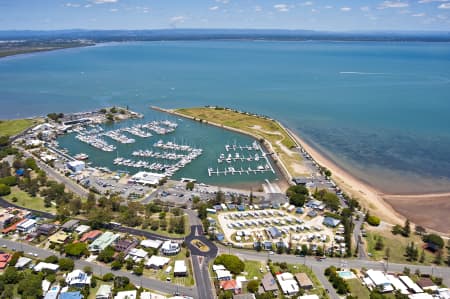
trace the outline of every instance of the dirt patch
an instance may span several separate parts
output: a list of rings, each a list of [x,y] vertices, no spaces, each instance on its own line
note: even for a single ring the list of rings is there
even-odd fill
[[[450,234],[450,219],[448,212],[450,209],[450,196],[422,197],[408,196],[400,197],[398,196],[392,197],[387,196],[383,198],[399,213],[400,213],[415,223],[423,226],[446,234]]]

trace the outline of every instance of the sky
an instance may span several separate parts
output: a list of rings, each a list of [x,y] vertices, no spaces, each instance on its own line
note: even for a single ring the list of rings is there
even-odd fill
[[[261,29],[300,29],[333,31],[390,30],[395,31],[402,30],[429,30],[450,31],[450,0],[395,0],[391,1],[377,0],[313,0],[309,1],[281,0],[0,0],[0,30],[21,30],[25,29],[44,30],[69,29],[152,29],[175,28],[220,28]]]

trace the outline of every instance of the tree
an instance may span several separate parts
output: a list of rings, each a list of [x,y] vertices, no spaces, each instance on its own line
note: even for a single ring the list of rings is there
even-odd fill
[[[111,269],[113,270],[117,270],[121,269],[123,265],[121,261],[117,260],[114,260],[111,264]]]
[[[379,236],[376,242],[375,246],[375,250],[379,251],[383,250],[384,246],[383,238],[380,236]]]
[[[115,253],[114,249],[110,246],[109,246],[100,252],[97,258],[97,260],[103,262],[108,263],[112,261],[113,261],[113,257]]]
[[[379,226],[380,222],[381,222],[379,218],[375,216],[371,215],[367,218],[367,223],[372,226]]]
[[[186,183],[186,190],[188,190],[192,191],[194,189],[195,183],[191,181],[190,181]]]
[[[237,257],[237,256],[226,254],[221,254],[214,260],[214,264],[220,264],[224,265],[225,268],[234,274],[239,274],[244,271],[245,266],[244,262]]]
[[[74,261],[72,259],[68,258],[61,258],[58,263],[60,268],[60,270],[65,271],[72,271],[74,268]]]
[[[0,196],[2,196],[9,195],[11,192],[11,190],[9,186],[4,184],[0,184]]]
[[[259,284],[260,284],[259,280],[252,280],[248,282],[247,286],[247,290],[251,293],[257,293],[259,288]]]
[[[49,263],[54,263],[54,264],[58,263],[59,260],[57,256],[53,255],[52,255],[48,257],[44,260],[44,262]]]
[[[391,231],[393,235],[403,234],[403,229],[400,225],[396,224],[397,225],[394,225]]]
[[[67,256],[79,257],[87,250],[87,246],[85,243],[79,242],[77,243],[72,243],[65,246],[64,250]]]
[[[16,268],[14,267],[7,267],[3,274],[3,281],[7,284],[15,284],[19,281],[20,277],[18,272]]]
[[[402,235],[405,237],[409,237],[411,232],[410,223],[409,219],[406,219],[402,232]]]
[[[42,298],[42,277],[37,274],[30,273],[26,273],[23,278],[18,284],[17,288],[17,292],[22,295],[22,298]]]
[[[422,249],[419,262],[422,263],[426,262],[425,261],[425,251]]]
[[[422,237],[424,242],[432,244],[438,248],[441,249],[444,247],[444,242],[442,238],[439,235],[435,234],[429,234]]]
[[[107,281],[112,281],[114,278],[114,274],[111,273],[107,273],[103,275],[102,280],[106,282]]]

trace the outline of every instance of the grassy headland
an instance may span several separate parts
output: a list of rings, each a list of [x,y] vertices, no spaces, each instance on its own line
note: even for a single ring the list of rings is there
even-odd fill
[[[263,140],[269,144],[269,149],[271,148],[276,155],[274,158],[278,158],[291,177],[304,175],[308,172],[303,165],[301,157],[293,148],[296,147],[296,143],[279,123],[272,119],[265,117],[223,108],[211,107],[200,107],[196,108],[191,108],[177,109],[173,111],[183,116],[186,116],[195,120],[207,122],[216,125],[233,129],[250,135],[260,140]]]
[[[13,120],[0,120],[0,136],[14,136],[35,125],[40,123],[42,122],[38,119],[17,119]]]

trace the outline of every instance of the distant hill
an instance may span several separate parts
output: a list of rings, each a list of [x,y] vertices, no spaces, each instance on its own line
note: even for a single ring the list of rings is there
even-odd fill
[[[446,42],[450,42],[450,32],[416,31],[394,31],[364,32],[335,32],[304,30],[274,30],[264,29],[260,30],[238,29],[172,29],[150,30],[88,30],[75,29],[71,30],[41,31],[26,30],[8,31],[0,31],[0,40],[6,41],[17,40],[68,40],[83,39],[95,42],[146,41],[169,40],[212,40],[229,39],[244,40],[248,39],[255,40],[278,40],[293,41],[316,40],[347,41],[413,41]]]

